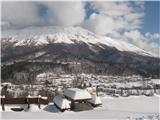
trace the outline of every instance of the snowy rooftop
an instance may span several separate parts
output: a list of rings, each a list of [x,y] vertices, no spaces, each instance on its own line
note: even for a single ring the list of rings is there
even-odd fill
[[[152,78],[151,83],[155,84],[159,84],[160,86],[160,79],[153,79]]]
[[[76,88],[69,88],[65,90],[64,93],[65,96],[73,100],[78,100],[91,99],[91,97],[90,93],[85,90],[80,89]]]

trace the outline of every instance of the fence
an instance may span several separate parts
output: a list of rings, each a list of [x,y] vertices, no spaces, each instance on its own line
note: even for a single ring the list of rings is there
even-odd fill
[[[5,110],[5,104],[28,104],[28,109],[30,106],[30,104],[37,104],[40,109],[40,105],[43,104],[48,104],[48,99],[44,99],[40,98],[36,97],[38,98],[1,98],[2,111],[3,110]]]
[[[110,95],[118,94],[122,96],[133,95],[152,95],[154,93],[160,94],[160,88],[159,87],[149,88],[133,87],[135,88],[105,88],[101,89],[103,88],[98,89],[98,92],[103,92]]]

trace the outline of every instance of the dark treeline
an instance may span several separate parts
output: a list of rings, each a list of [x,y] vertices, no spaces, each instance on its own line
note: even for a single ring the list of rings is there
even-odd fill
[[[55,74],[72,74],[85,73],[90,74],[90,73],[94,74],[107,75],[116,75],[123,76],[136,75],[140,75],[145,77],[160,78],[159,75],[159,67],[157,66],[153,67],[155,68],[153,69],[150,68],[154,66],[150,66],[143,65],[128,64],[108,63],[100,63],[93,61],[80,60],[78,63],[80,64],[74,64],[65,62],[63,63],[43,62],[23,62],[15,63],[11,65],[6,65],[2,66],[1,71],[2,82],[11,82],[15,84],[32,83],[34,83],[36,79],[36,76],[40,73],[47,72],[51,72]]]

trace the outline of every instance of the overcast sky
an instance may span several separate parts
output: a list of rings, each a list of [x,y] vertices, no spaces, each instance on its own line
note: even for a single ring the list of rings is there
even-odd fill
[[[159,55],[160,40],[159,20],[160,22],[160,2],[141,2],[135,1],[137,2],[2,2],[2,26],[3,30],[10,29],[20,29],[31,26],[65,26],[63,27],[72,26],[80,26],[91,31],[101,35],[105,35],[111,37],[115,39],[129,42],[137,46],[154,54]]]

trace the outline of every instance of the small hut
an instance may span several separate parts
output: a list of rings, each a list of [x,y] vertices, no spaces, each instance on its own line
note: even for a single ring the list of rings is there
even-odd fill
[[[71,109],[73,110],[80,111],[84,110],[85,104],[83,103],[87,103],[87,101],[92,99],[92,98],[89,92],[88,91],[76,88],[69,88],[64,91],[64,96],[71,101]],[[76,110],[76,105],[77,106],[80,106],[78,107],[77,108]]]

